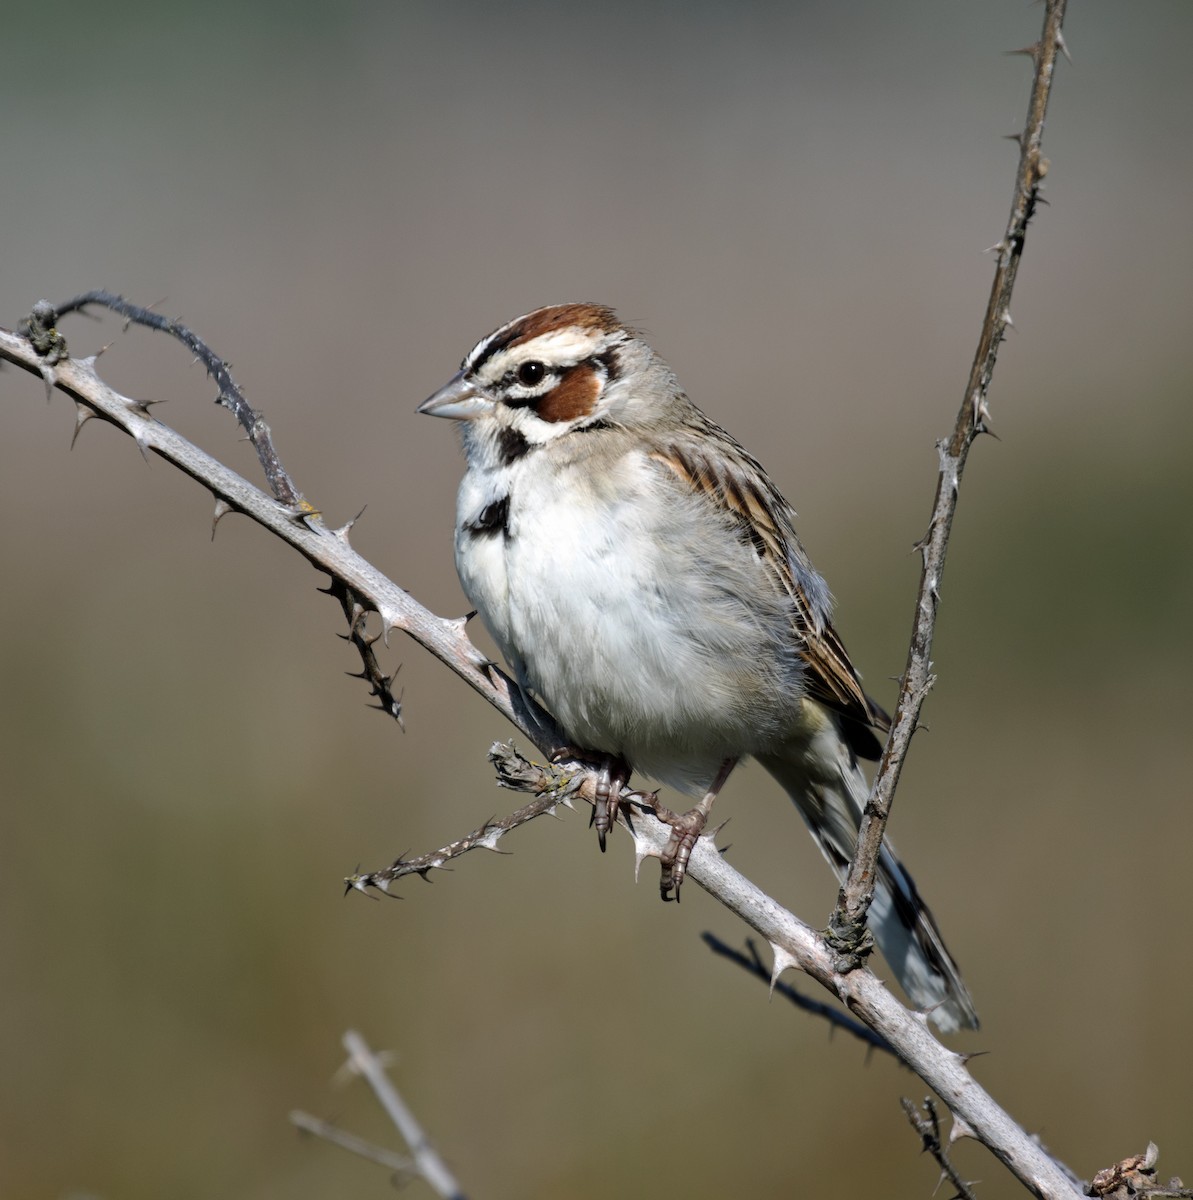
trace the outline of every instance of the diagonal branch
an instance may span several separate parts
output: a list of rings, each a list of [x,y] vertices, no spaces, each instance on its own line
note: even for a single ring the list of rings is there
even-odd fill
[[[372,1051],[361,1034],[350,1029],[343,1037],[343,1045],[349,1056],[348,1066],[367,1081],[385,1112],[408,1146],[417,1171],[431,1186],[437,1194],[450,1200],[464,1200],[464,1193],[422,1128],[414,1114],[389,1078],[381,1061]]]
[[[840,1027],[867,1045],[869,1051],[876,1049],[892,1054],[896,1053],[889,1044],[866,1026],[831,1006],[808,997],[792,986],[774,978],[765,965],[753,939],[746,939],[746,952],[737,950],[707,931],[702,936],[705,943],[714,953],[726,958],[757,978],[769,983],[774,993],[781,995],[796,1007],[826,1020],[832,1031]]]
[[[964,397],[951,438],[938,444],[940,463],[933,510],[927,535],[920,544],[922,571],[907,663],[890,732],[861,823],[857,849],[830,922],[829,941],[842,955],[842,968],[859,964],[858,951],[865,946],[865,921],[874,893],[880,847],[901,772],[927,694],[933,684],[931,653],[947,545],[958,500],[959,485],[970,448],[980,433],[988,432],[988,391],[999,347],[1011,323],[1009,304],[1023,249],[1027,227],[1035,211],[1048,165],[1040,152],[1048,99],[1058,54],[1063,52],[1062,25],[1067,0],[1047,0],[1042,39],[1028,50],[1036,67],[1025,130],[1018,138],[1021,150],[1010,217],[1004,238],[993,248],[998,256],[994,279]]]
[[[859,939],[871,895],[875,862],[895,785],[930,682],[930,652],[940,580],[960,477],[972,441],[986,428],[988,387],[998,347],[1009,321],[1007,304],[1046,164],[1040,155],[1040,139],[1065,0],[1049,0],[1042,40],[1033,50],[1036,77],[1028,123],[1023,137],[1012,218],[999,249],[999,262],[978,352],[953,438],[941,447],[941,467],[932,522],[923,548],[924,566],[909,661],[892,730],[862,827],[859,848],[834,917],[832,944],[727,865],[709,839],[701,839],[692,855],[688,876],[753,928],[772,948],[775,978],[789,966],[799,967],[835,994],[854,1016],[885,1040],[901,1058],[1036,1196],[1071,1197],[1078,1193],[1065,1173],[971,1076],[964,1059],[935,1040],[923,1016],[906,1011],[869,969],[859,969],[851,954]],[[14,363],[74,398],[80,422],[97,415],[129,433],[145,456],[152,450],[211,490],[217,501],[217,516],[228,510],[244,513],[288,543],[333,580],[331,591],[346,609],[353,635],[370,645],[361,621],[371,612],[379,613],[381,637],[400,629],[434,654],[550,757],[564,747],[554,720],[521,691],[470,642],[463,619],[449,620],[431,613],[351,549],[348,526],[332,531],[267,453],[261,459],[274,496],[265,494],[150,415],[147,406],[116,393],[96,375],[93,359],[71,360],[55,325],[57,310],[46,304],[19,336],[0,330],[0,359]],[[589,800],[595,795],[595,773],[582,762],[570,761],[554,768],[524,768],[541,777],[542,812],[560,801],[552,787]],[[632,813],[632,831],[637,857],[660,855],[672,832],[641,806]],[[238,414],[262,456],[262,444],[272,446],[260,417],[246,406]],[[190,345],[193,333],[162,318],[160,327]],[[466,850],[490,841],[493,826],[487,823]],[[107,302],[108,294],[90,293],[74,304]],[[215,362],[221,404],[231,395]],[[356,877],[353,886],[367,887],[366,877]]]
[[[272,441],[271,433],[260,412],[252,408],[233,378],[226,362],[212,351],[208,345],[183,323],[129,302],[119,295],[100,289],[81,294],[62,304],[52,306],[43,301],[36,305],[22,332],[27,332],[34,340],[56,336],[54,326],[63,316],[97,306],[106,308],[124,317],[127,324],[135,324],[171,335],[190,350],[219,388],[215,401],[233,414],[255,448],[271,491],[278,501],[289,506],[305,506],[302,495],[283,466]],[[58,334],[56,347],[65,352],[65,343]]]
[[[410,1157],[386,1149],[339,1128],[332,1123],[299,1110],[290,1112],[289,1120],[299,1131],[318,1137],[368,1160],[389,1168],[394,1174],[397,1183],[404,1183],[418,1175],[414,1168],[414,1161]]]
[[[394,1182],[398,1187],[416,1178],[423,1178],[438,1195],[448,1200],[466,1200],[463,1191],[386,1072],[382,1057],[372,1051],[361,1034],[350,1029],[343,1036],[343,1045],[349,1056],[346,1065],[349,1072],[366,1080],[384,1111],[409,1148],[410,1155],[402,1155],[375,1145],[328,1122],[300,1111],[291,1111],[290,1120],[299,1130],[318,1136],[362,1157],[394,1170]]]
[[[223,506],[245,514],[290,545],[379,614],[382,632],[403,631],[441,660],[549,757],[563,747],[552,718],[525,695],[469,641],[462,619],[444,619],[430,612],[350,547],[347,529],[329,530],[314,510],[280,504],[149,414],[145,406],[114,391],[95,372],[94,361],[59,357],[66,349],[50,339],[55,348],[43,355],[31,340],[0,330],[0,359],[18,366],[72,397],[81,412],[103,418],[129,434],[146,456],[151,450],[208,488]],[[692,856],[687,876],[753,928],[772,947],[775,977],[790,966],[802,969],[837,996],[852,1014],[881,1036],[1036,1196],[1052,1198],[1077,1196],[1064,1173],[969,1074],[964,1059],[935,1040],[922,1016],[908,1012],[869,969],[839,972],[837,958],[822,937],[729,866],[708,838],[701,838]],[[543,796],[545,812],[567,795],[591,801],[595,797],[597,774],[585,763],[573,760],[546,767],[526,763],[511,752],[498,765],[509,786],[529,788]],[[672,831],[640,805],[634,809],[632,831],[637,857],[660,856]],[[623,793],[623,799],[633,803],[633,793]],[[353,885],[368,886],[362,876]]]

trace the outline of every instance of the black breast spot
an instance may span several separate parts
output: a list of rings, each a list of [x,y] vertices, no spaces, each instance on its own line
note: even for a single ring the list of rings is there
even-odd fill
[[[526,455],[530,449],[530,444],[522,433],[508,426],[501,429],[498,438],[498,450],[502,466],[510,466]]]
[[[475,537],[486,537],[500,533],[503,538],[509,535],[508,521],[510,500],[508,494],[499,499],[491,502],[482,510],[475,520],[466,523],[464,529]]]

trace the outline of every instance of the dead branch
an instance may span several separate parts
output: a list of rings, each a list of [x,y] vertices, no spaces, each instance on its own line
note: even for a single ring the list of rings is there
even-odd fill
[[[350,1074],[364,1078],[410,1151],[410,1156],[396,1154],[347,1132],[328,1122],[299,1111],[290,1113],[290,1122],[303,1131],[316,1135],[354,1153],[388,1167],[395,1172],[395,1182],[401,1184],[416,1178],[423,1178],[438,1195],[449,1200],[467,1200],[460,1186],[388,1076],[380,1056],[374,1053],[359,1032],[349,1030],[344,1034],[343,1044],[349,1056],[345,1066]]]
[[[1035,72],[1026,125],[1019,138],[1020,154],[1009,221],[1003,239],[992,248],[997,254],[995,275],[965,393],[951,438],[938,444],[939,470],[929,530],[920,544],[922,571],[907,661],[894,718],[860,826],[857,848],[829,924],[830,943],[842,953],[844,965],[861,963],[858,954],[869,945],[865,922],[877,880],[877,861],[899,778],[927,695],[933,684],[931,651],[946,553],[964,467],[972,444],[981,433],[988,432],[988,392],[999,348],[1011,324],[1009,306],[1029,223],[1035,211],[1048,164],[1040,152],[1044,123],[1057,57],[1065,50],[1061,30],[1067,0],[1048,0],[1041,39],[1023,52],[1033,57]]]
[[[47,388],[65,391],[81,410],[108,421],[132,436],[143,454],[156,453],[208,488],[222,505],[246,515],[295,548],[317,568],[344,584],[364,607],[379,614],[382,632],[403,631],[429,650],[487,700],[549,757],[563,746],[552,718],[528,698],[468,640],[463,619],[443,619],[427,610],[350,547],[347,527],[330,530],[317,511],[280,504],[149,414],[145,406],[114,391],[95,374],[95,359],[43,358],[30,339],[0,330],[0,358],[44,379]],[[701,838],[692,856],[688,876],[753,928],[772,948],[775,978],[790,966],[802,969],[833,992],[855,1016],[882,1037],[1033,1193],[1042,1197],[1071,1197],[1077,1194],[1054,1163],[967,1072],[964,1058],[943,1046],[929,1031],[925,1016],[907,1012],[869,969],[838,970],[838,957],[822,937],[727,865],[708,838]],[[538,767],[513,754],[505,757],[511,786],[542,785],[543,812],[560,802],[560,792],[591,801],[595,793],[596,773],[579,760]],[[641,807],[635,811],[631,830],[637,857],[660,856],[672,830]],[[361,876],[353,886],[368,886]]]
[[[948,1156],[944,1140],[941,1135],[939,1114],[935,1103],[931,1097],[925,1098],[921,1111],[905,1096],[901,1101],[904,1112],[912,1126],[920,1136],[923,1151],[931,1154],[941,1169],[941,1181],[947,1180],[955,1187],[954,1200],[977,1200],[971,1182],[964,1180],[957,1171]]]

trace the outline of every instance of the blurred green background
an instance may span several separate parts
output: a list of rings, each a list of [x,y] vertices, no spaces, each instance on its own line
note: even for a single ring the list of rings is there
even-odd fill
[[[301,488],[336,523],[368,505],[354,542],[439,613],[463,612],[449,547],[460,460],[450,429],[413,414],[479,336],[534,305],[577,298],[608,302],[645,329],[699,404],[757,452],[799,510],[804,541],[838,597],[838,624],[872,691],[889,705],[902,665],[937,457],[959,403],[1011,194],[1031,63],[1002,53],[1038,36],[1040,7],[922,0],[904,4],[144,4],[13,6],[4,19],[1,323],[12,328],[35,302],[102,285],[182,318],[230,360]],[[517,802],[493,788],[484,750],[508,731],[496,715],[411,644],[399,644],[408,732],[367,711],[339,615],[304,562],[237,517],[210,542],[210,497],[97,422],[68,454],[74,412],[21,372],[2,371],[0,662],[0,1195],[10,1197],[387,1195],[384,1171],[293,1134],[285,1115],[301,1106],[393,1143],[364,1087],[333,1083],[346,1026],[397,1052],[394,1077],[471,1193],[492,1198],[633,1195],[929,1195],[936,1175],[897,1107],[920,1081],[781,1003],[702,948],[702,929],[739,942],[740,929],[693,886],[681,907],[659,905],[651,866],[636,887],[627,838],[600,857],[582,813],[527,828],[505,842],[513,857],[474,856],[393,904],[340,896],[343,874],[444,843]],[[1126,5],[1090,0],[1072,6],[1047,134],[1049,201],[1033,227],[991,400],[997,440],[979,442],[965,480],[934,655],[939,680],[899,796],[892,830],[964,967],[985,1026],[956,1045],[989,1052],[973,1068],[996,1097],[1084,1176],[1156,1139],[1162,1172],[1193,1174],[1189,711],[1193,567],[1189,326],[1193,198],[1193,12],[1186,0]],[[65,329],[78,354],[110,342],[102,374],[256,481],[257,466],[201,371],[164,338],[74,318]],[[792,808],[757,768],[739,772],[719,807],[735,862],[807,919],[824,922],[836,888]],[[998,1164],[972,1143],[956,1153],[985,1198],[1020,1194]]]

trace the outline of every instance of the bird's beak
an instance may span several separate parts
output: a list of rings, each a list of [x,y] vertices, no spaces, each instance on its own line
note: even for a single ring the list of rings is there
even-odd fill
[[[442,388],[427,399],[417,409],[417,413],[458,420],[472,420],[494,410],[494,402],[488,394],[471,382],[460,371]]]

